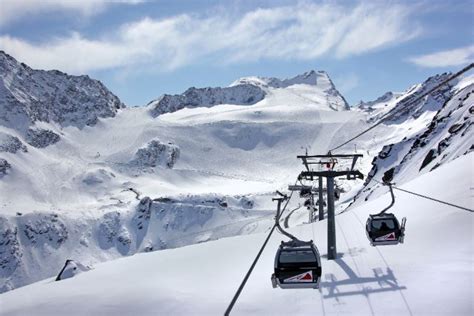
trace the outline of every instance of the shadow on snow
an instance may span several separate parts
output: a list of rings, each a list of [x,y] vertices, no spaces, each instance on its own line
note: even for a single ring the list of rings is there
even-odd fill
[[[334,298],[338,301],[338,298],[343,296],[360,295],[368,296],[371,294],[383,292],[405,290],[406,286],[400,286],[391,268],[387,267],[385,273],[382,268],[376,268],[372,269],[373,273],[373,276],[358,276],[343,259],[336,259],[335,261],[347,275],[347,278],[342,280],[338,280],[335,275],[331,273],[325,275],[325,281],[320,283],[321,292],[323,292],[323,298]],[[351,285],[360,285],[358,290],[341,291],[341,287],[348,286]],[[323,291],[327,289],[327,295]]]

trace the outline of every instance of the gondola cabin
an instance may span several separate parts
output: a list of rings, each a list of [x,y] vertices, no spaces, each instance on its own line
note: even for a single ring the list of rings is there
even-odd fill
[[[305,197],[309,197],[313,194],[312,193],[311,187],[305,187],[300,190],[300,197],[304,198]]]
[[[319,286],[321,275],[321,265],[320,256],[318,250],[312,241],[307,242],[301,241],[291,241],[289,242],[282,242],[276,254],[274,268],[274,273],[272,276],[272,284],[274,288],[279,287],[283,289],[300,288],[310,288],[317,289]]]
[[[366,223],[366,233],[369,240],[372,246],[385,245],[394,245],[405,242],[404,241],[406,217],[402,219],[402,223],[401,226],[394,214],[388,213],[381,214],[370,215]]]

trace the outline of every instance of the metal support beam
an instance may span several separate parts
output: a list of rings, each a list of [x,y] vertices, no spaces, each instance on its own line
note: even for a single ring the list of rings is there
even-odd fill
[[[335,215],[334,196],[334,177],[327,177],[327,211],[328,233],[328,245],[327,249],[328,255],[328,260],[333,260],[337,258],[336,239]]]
[[[301,191],[303,190],[314,191],[316,190],[312,188],[314,187],[310,185],[289,185],[288,188],[289,191]]]
[[[303,159],[320,158],[328,158],[332,157],[337,158],[348,158],[359,157],[363,157],[363,155],[361,154],[333,154],[329,155],[298,155],[297,158],[299,159]]]
[[[323,181],[322,176],[319,176],[319,198],[318,208],[319,206],[319,219],[320,221],[324,219],[324,209],[323,186]]]
[[[327,170],[323,171],[305,171],[301,172],[298,178],[307,180],[314,181],[315,178],[320,176],[325,177],[336,177],[345,176],[349,179],[351,180],[356,178],[363,179],[364,177],[362,173],[360,171],[356,170],[340,171]]]

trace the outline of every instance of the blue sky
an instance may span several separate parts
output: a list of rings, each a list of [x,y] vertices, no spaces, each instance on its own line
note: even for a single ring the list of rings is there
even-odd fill
[[[118,0],[114,1],[96,0],[3,0],[0,15],[0,48],[19,60],[37,69],[56,69],[72,74],[86,74],[101,81],[128,105],[143,105],[165,93],[181,93],[189,87],[226,86],[240,77],[255,75],[288,78],[312,69],[327,71],[337,87],[351,104],[364,100],[374,99],[387,91],[401,91],[433,74],[457,70],[474,61],[474,0],[388,1],[222,1]]]

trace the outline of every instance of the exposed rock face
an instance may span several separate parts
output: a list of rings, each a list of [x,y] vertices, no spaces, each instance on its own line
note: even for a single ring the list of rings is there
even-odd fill
[[[248,84],[242,84],[223,88],[218,87],[216,88],[190,88],[182,94],[176,95],[164,95],[157,100],[151,103],[151,114],[155,117],[161,114],[174,112],[183,108],[204,107],[208,107],[220,104],[225,104],[248,105],[254,104],[262,100],[265,96],[265,92],[260,88],[254,85]]]
[[[21,259],[23,255],[21,251],[20,246],[18,239],[18,227],[11,225],[9,221],[5,218],[0,216],[0,278],[4,278],[12,274],[17,268],[21,263]],[[8,290],[7,288],[4,290]]]
[[[26,141],[32,146],[38,148],[43,148],[55,143],[59,141],[60,140],[60,136],[52,131],[51,130],[43,129],[37,129],[29,128],[26,135]]]
[[[23,152],[27,152],[27,149],[25,145],[16,137],[6,133],[0,132],[0,152],[16,153],[19,151]]]
[[[116,247],[119,252],[124,255],[129,253],[130,247],[131,242],[132,242],[130,233],[124,225],[119,212],[111,212],[104,215],[99,226],[99,244],[102,249],[108,249],[112,247]]]
[[[0,124],[9,127],[25,132],[28,127],[38,121],[57,123],[62,126],[75,126],[80,128],[93,125],[97,122],[98,118],[115,116],[118,109],[124,107],[123,103],[105,87],[102,83],[87,76],[71,76],[56,70],[47,71],[39,70],[34,70],[24,64],[19,62],[4,52],[0,50]]]
[[[470,85],[461,90],[457,95],[448,101],[446,101],[433,118],[422,134],[416,137],[409,151],[400,164],[406,164],[417,155],[422,154],[424,158],[421,163],[418,160],[419,170],[420,171],[429,165],[431,171],[444,163],[452,160],[460,155],[468,153],[472,149],[473,129],[472,115],[469,110],[474,101],[474,85]],[[436,159],[436,164],[430,163]]]
[[[25,236],[32,246],[40,248],[46,246],[50,248],[52,247],[57,249],[63,245],[67,240],[69,236],[69,233],[65,224],[59,219],[58,215],[53,213],[54,214],[47,214],[36,217],[26,221],[23,226],[22,230]]]
[[[7,174],[9,169],[11,169],[11,166],[6,159],[0,158],[0,178]]]
[[[163,166],[168,168],[172,168],[178,159],[180,154],[180,150],[179,147],[171,143],[166,144],[161,142],[158,140],[153,140],[148,143],[146,147],[139,149],[136,153],[134,158],[131,163],[136,166],[141,167],[152,167]]]

